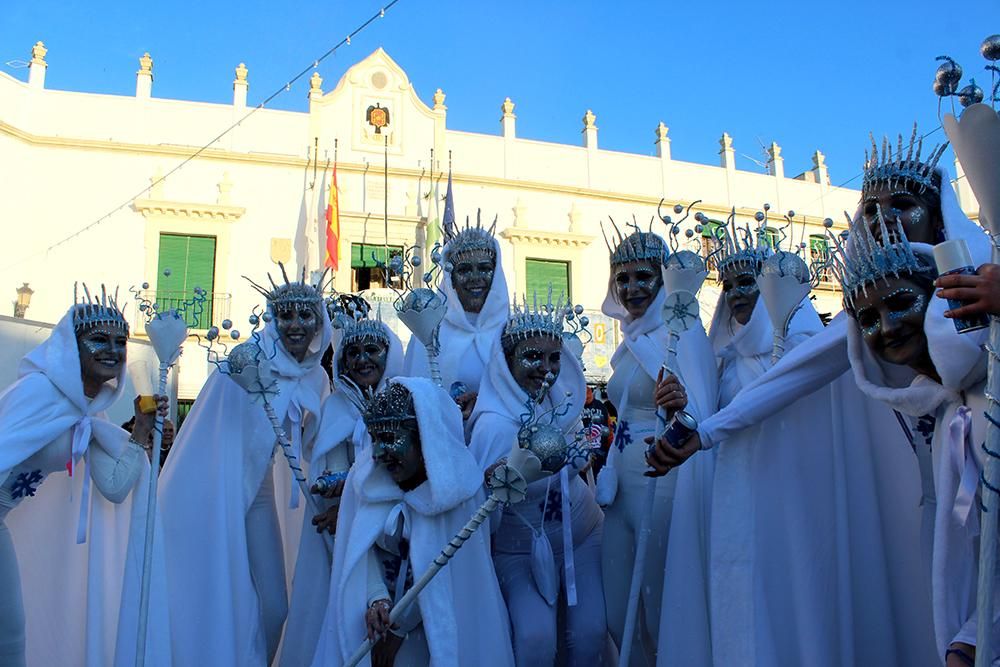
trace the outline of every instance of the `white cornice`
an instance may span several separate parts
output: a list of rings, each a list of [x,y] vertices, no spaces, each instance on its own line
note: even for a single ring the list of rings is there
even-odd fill
[[[146,199],[138,199],[133,202],[134,209],[145,217],[158,216],[166,216],[179,218],[208,220],[222,222],[234,222],[244,215],[247,210],[243,207],[224,205],[160,200]]]
[[[542,245],[575,248],[579,249],[587,246],[594,240],[595,236],[577,233],[561,232],[546,230],[529,229],[513,226],[500,231],[501,236],[507,239],[513,244],[521,244]]]

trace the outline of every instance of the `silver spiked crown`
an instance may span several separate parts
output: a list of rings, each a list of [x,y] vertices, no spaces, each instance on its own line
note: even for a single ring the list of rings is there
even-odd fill
[[[257,283],[245,276],[252,287],[266,298],[270,310],[275,313],[283,311],[294,307],[307,306],[319,314],[324,306],[323,290],[326,274],[325,270],[316,285],[307,281],[304,267],[298,281],[290,280],[283,263],[278,262],[284,283],[279,285],[268,273],[268,279],[271,285],[270,289]]]
[[[747,223],[742,229],[735,224],[736,211],[734,206],[725,226],[719,226],[716,231],[720,233],[715,236],[718,248],[713,255],[716,259],[716,266],[720,282],[724,272],[735,270],[748,271],[759,274],[763,263],[769,255],[771,248],[763,239],[763,231],[766,227],[767,217],[766,212],[758,211],[755,215],[755,220],[761,225],[755,234]],[[769,205],[765,204],[764,211],[769,210]]]
[[[613,219],[609,218],[614,232],[610,240],[602,225],[602,229],[609,252],[611,265],[620,265],[640,261],[649,261],[658,266],[664,262],[668,254],[667,245],[660,236],[650,231],[642,231],[634,222],[628,225],[625,229],[633,228],[632,232],[624,235]]]
[[[417,417],[412,394],[403,384],[390,380],[385,387],[374,395],[368,403],[364,416],[365,425],[370,429],[376,428],[397,431],[403,428],[411,428],[417,426]]]
[[[900,223],[897,219],[890,229],[882,215],[881,207],[877,207],[877,221],[880,231],[880,238],[876,239],[862,217],[852,219],[848,215],[849,227],[846,238],[827,232],[835,248],[829,259],[830,266],[843,291],[845,304],[852,310],[858,293],[865,293],[868,287],[880,280],[907,275],[932,273],[934,268],[914,253]]]
[[[339,346],[344,347],[357,343],[377,342],[388,348],[389,344],[389,338],[382,325],[381,311],[377,308],[374,319],[359,313],[352,315],[346,314],[342,315],[338,314],[333,324],[334,328],[342,331],[343,335]]]
[[[74,283],[74,292],[73,323],[74,330],[77,334],[84,329],[101,326],[122,330],[127,337],[129,333],[129,326],[118,303],[116,290],[114,295],[109,294],[102,283],[100,295],[91,295],[87,285]],[[81,299],[78,292],[81,285],[85,296]]]
[[[561,297],[554,302],[552,290],[550,286],[547,302],[539,304],[536,293],[531,306],[524,297],[520,306],[515,298],[511,305],[507,322],[501,335],[501,342],[505,351],[511,349],[519,342],[534,336],[542,336],[558,339],[563,338],[564,324],[568,312],[573,314],[574,310],[568,302],[564,303]]]
[[[475,226],[471,225],[468,216],[466,220],[465,227],[461,229],[455,224],[451,224],[444,229],[446,246],[445,261],[449,264],[453,265],[464,257],[479,252],[485,252],[495,260],[496,256],[494,235],[497,222],[496,217],[490,227],[483,227],[481,217],[481,211],[477,210],[477,218]]]
[[[925,160],[921,160],[923,137],[919,137],[916,122],[908,144],[904,147],[903,135],[899,134],[895,153],[888,137],[884,137],[880,154],[875,138],[871,135],[871,153],[866,150],[862,189],[862,201],[866,200],[877,188],[887,185],[891,188],[914,187],[921,193],[927,190],[939,193],[941,188],[934,182],[934,171],[948,143],[935,146]]]

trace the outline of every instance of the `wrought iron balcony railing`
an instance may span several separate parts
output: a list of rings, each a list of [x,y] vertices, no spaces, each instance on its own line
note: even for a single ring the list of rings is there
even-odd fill
[[[214,325],[219,327],[222,321],[230,317],[231,293],[208,293],[201,315],[197,316],[193,313],[186,313],[185,321],[192,328],[198,330],[204,330]],[[157,305],[158,310],[163,311],[179,308],[193,297],[193,293],[189,293],[178,291],[165,291],[147,290],[142,292],[143,298]],[[136,305],[136,321],[141,323],[145,319],[138,311],[138,305]]]

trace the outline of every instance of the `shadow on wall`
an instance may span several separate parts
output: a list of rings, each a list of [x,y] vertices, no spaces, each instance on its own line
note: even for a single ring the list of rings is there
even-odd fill
[[[6,390],[17,378],[17,368],[24,356],[49,336],[54,324],[4,316],[0,316],[0,390]],[[129,368],[126,378],[126,388],[121,399],[108,410],[109,421],[116,424],[125,423],[133,414],[133,399],[140,390],[147,391],[156,386],[158,362],[151,344],[146,340],[130,338],[127,351],[127,361]],[[176,421],[176,373],[171,372],[167,393],[171,396],[171,418]],[[132,377],[143,374],[149,377]],[[146,385],[138,390],[136,385]]]

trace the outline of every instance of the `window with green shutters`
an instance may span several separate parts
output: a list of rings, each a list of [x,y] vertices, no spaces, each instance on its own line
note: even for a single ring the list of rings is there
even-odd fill
[[[570,263],[561,261],[538,259],[526,259],[526,290],[524,296],[531,302],[535,294],[540,299],[547,299],[549,287],[551,284],[554,299],[558,299],[561,294],[564,300],[571,300],[572,296],[570,290]]]
[[[353,243],[351,249],[352,289],[357,291],[375,288],[386,287],[383,272],[379,267],[379,263],[386,263],[386,249],[389,258],[402,253],[404,248],[397,246],[371,245]]]
[[[196,322],[194,314],[188,313],[188,325],[203,329],[211,327],[213,312],[213,301],[216,243],[216,237],[173,234],[161,234],[159,241],[158,267],[155,299],[159,309],[164,310],[177,307],[194,296],[194,287],[201,287],[209,296],[204,305],[204,311]]]
[[[821,280],[830,280],[829,271],[826,265],[829,258],[830,252],[829,242],[824,235],[815,234],[809,236],[809,243],[811,264],[814,270],[819,272]]]
[[[778,242],[780,238],[780,233],[777,229],[769,227],[764,227],[761,234],[761,241],[773,250],[778,250]]]

